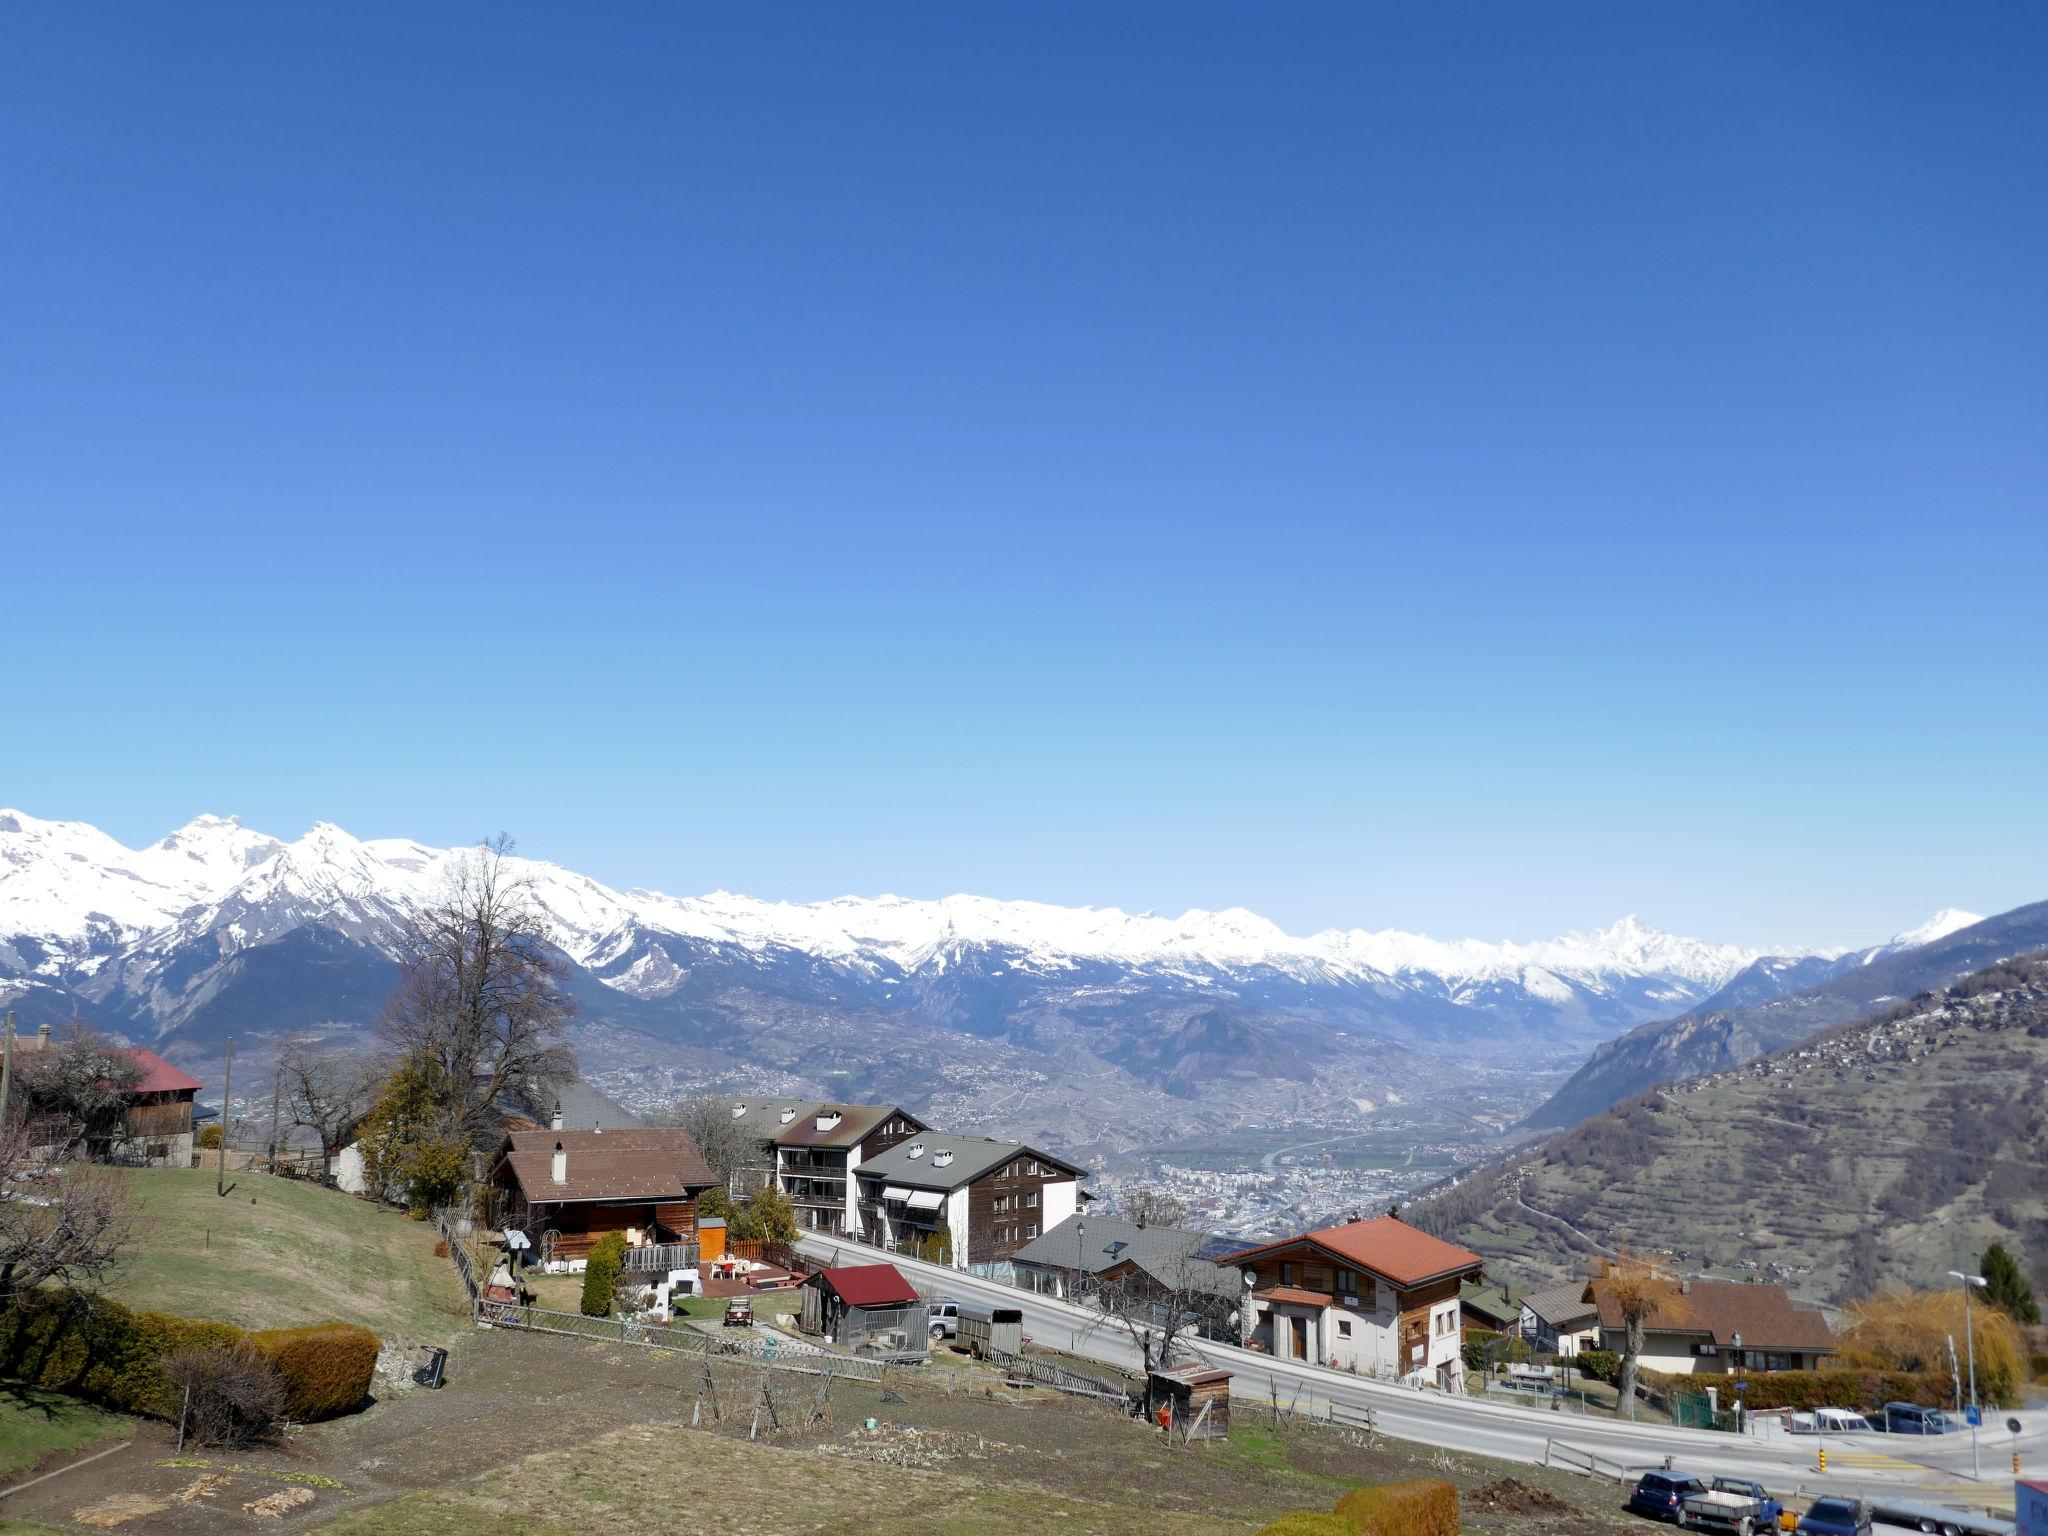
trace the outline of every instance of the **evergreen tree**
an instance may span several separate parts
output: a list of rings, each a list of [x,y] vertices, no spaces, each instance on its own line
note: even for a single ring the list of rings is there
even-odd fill
[[[2037,1324],[2042,1320],[2037,1298],[2024,1276],[2018,1261],[2003,1244],[1994,1242],[1985,1252],[1980,1263],[1981,1272],[1986,1282],[1986,1299],[2023,1324]]]

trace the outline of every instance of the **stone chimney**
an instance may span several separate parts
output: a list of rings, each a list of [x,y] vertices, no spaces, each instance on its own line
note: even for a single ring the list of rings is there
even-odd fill
[[[559,1185],[567,1183],[567,1154],[562,1143],[558,1141],[554,1147],[551,1172],[553,1183]]]
[[[558,1133],[563,1127],[563,1114],[561,1106],[557,1103],[553,1112],[550,1128]]]

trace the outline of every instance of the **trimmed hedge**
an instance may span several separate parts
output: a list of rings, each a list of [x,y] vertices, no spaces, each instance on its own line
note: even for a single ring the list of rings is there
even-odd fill
[[[1404,1482],[1362,1487],[1351,1491],[1337,1501],[1334,1513],[1348,1521],[1358,1536],[1458,1536],[1461,1505],[1456,1487],[1440,1479],[1421,1479]]]
[[[1571,1364],[1584,1376],[1592,1380],[1615,1386],[1619,1381],[1621,1357],[1618,1353],[1610,1351],[1586,1349],[1571,1358]]]
[[[134,1310],[105,1297],[45,1289],[19,1298],[0,1314],[0,1376],[89,1400],[120,1412],[169,1419],[177,1415],[179,1394],[162,1371],[163,1360],[182,1349],[220,1349],[249,1338],[280,1370],[292,1417],[321,1417],[359,1407],[367,1397],[379,1345],[371,1332],[344,1323],[250,1335],[231,1325]]]
[[[259,1331],[249,1336],[251,1344],[277,1368],[285,1389],[287,1417],[300,1422],[332,1417],[359,1408],[368,1397],[381,1345],[375,1333],[357,1325],[338,1322],[297,1328]]]
[[[1746,1408],[1753,1411],[1782,1408],[1804,1411],[1819,1407],[1834,1407],[1868,1412],[1895,1400],[1937,1408],[1953,1400],[1951,1379],[1947,1374],[1894,1372],[1839,1368],[1814,1371],[1744,1372],[1739,1378],[1722,1373],[1688,1375],[1642,1371],[1643,1384],[1669,1390],[1700,1392],[1710,1386],[1718,1388],[1723,1407],[1732,1407],[1738,1395],[1733,1391],[1736,1378],[1748,1383],[1740,1398]]]

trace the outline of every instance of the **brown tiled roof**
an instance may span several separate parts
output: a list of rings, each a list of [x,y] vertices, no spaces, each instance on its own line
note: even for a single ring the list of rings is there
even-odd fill
[[[1719,1347],[1731,1347],[1734,1333],[1742,1333],[1744,1350],[1829,1351],[1833,1346],[1832,1334],[1821,1312],[1795,1306],[1781,1284],[1689,1281],[1683,1294],[1675,1295],[1644,1322],[1646,1331],[1709,1337]],[[1611,1292],[1597,1280],[1587,1288],[1603,1328],[1621,1329],[1625,1319]]]
[[[1255,1299],[1316,1307],[1330,1307],[1333,1303],[1333,1298],[1330,1294],[1293,1287],[1278,1286],[1255,1292]]]
[[[678,1128],[626,1128],[604,1131],[525,1129],[508,1132],[500,1155],[530,1202],[565,1202],[680,1199],[718,1182],[688,1133]],[[557,1185],[552,1176],[553,1152],[558,1143],[567,1154],[566,1181]]]
[[[902,1115],[921,1127],[923,1123],[895,1106],[822,1103],[802,1106],[803,1112],[786,1125],[779,1126],[772,1140],[785,1147],[848,1148],[855,1146],[874,1130],[890,1119]],[[817,1129],[818,1116],[835,1113],[842,1117],[826,1131]]]
[[[1422,1231],[1394,1217],[1386,1216],[1334,1226],[1265,1244],[1217,1260],[1222,1263],[1241,1264],[1245,1259],[1308,1242],[1347,1262],[1405,1287],[1478,1268],[1485,1262],[1479,1255]]]

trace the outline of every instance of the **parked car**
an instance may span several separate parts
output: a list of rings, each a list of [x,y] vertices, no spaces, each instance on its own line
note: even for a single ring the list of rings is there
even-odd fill
[[[1667,1520],[1676,1523],[1680,1520],[1685,1498],[1708,1491],[1705,1482],[1699,1477],[1677,1471],[1655,1471],[1643,1474],[1624,1507],[1630,1512],[1653,1519]]]
[[[928,1307],[931,1341],[935,1343],[941,1340],[957,1337],[959,1330],[959,1303],[955,1298],[931,1298]]]
[[[1799,1412],[1791,1415],[1787,1426],[1792,1434],[1822,1433],[1827,1434],[1864,1433],[1873,1432],[1875,1428],[1871,1420],[1861,1413],[1841,1408],[1820,1408],[1810,1412]]]
[[[1948,1433],[1960,1427],[1941,1410],[1905,1402],[1889,1402],[1883,1408],[1883,1428],[1890,1433],[1930,1435]]]
[[[1824,1497],[1816,1500],[1799,1520],[1796,1530],[1799,1536],[1871,1536],[1873,1523],[1869,1507],[1856,1500],[1836,1497]]]
[[[1747,1536],[1773,1529],[1778,1525],[1783,1506],[1759,1484],[1745,1479],[1716,1476],[1707,1490],[1686,1496],[1681,1502],[1678,1523],[1682,1527]]]
[[[728,1299],[722,1321],[724,1327],[751,1327],[754,1321],[751,1297],[739,1296]]]

